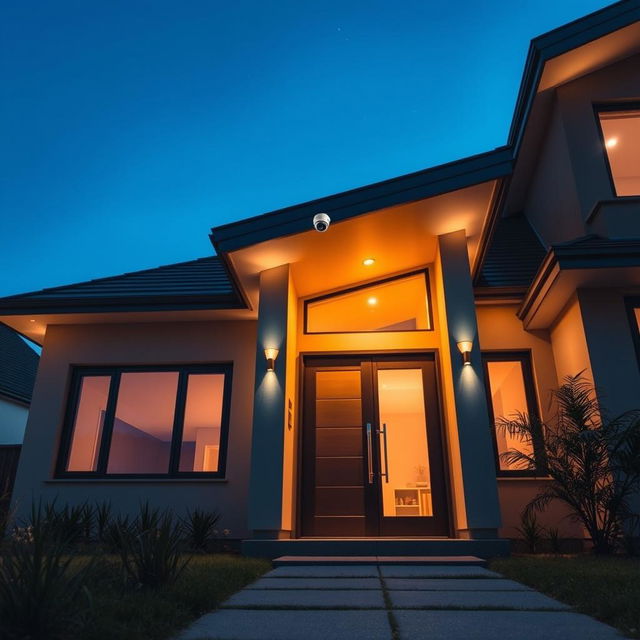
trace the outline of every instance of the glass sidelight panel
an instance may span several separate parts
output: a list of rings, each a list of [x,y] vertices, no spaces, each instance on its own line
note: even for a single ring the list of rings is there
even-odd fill
[[[384,517],[433,516],[431,477],[428,452],[427,431],[422,369],[378,369],[379,438],[383,513]]]

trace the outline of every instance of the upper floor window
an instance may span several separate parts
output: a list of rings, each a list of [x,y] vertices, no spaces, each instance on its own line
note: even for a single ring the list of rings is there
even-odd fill
[[[68,476],[184,476],[205,474],[215,477],[224,477],[231,376],[231,366],[188,366],[184,367],[152,368],[129,367],[88,369],[80,368],[74,371],[67,415],[59,457],[58,474]]]
[[[415,273],[391,278],[367,285],[357,287],[309,300],[305,304],[305,333],[316,333],[385,332],[430,330],[432,328],[428,290],[428,274],[425,270]]]
[[[495,427],[499,419],[512,420],[523,414],[528,416],[537,424],[537,410],[529,353],[483,353],[483,359],[490,414],[494,425],[494,439],[497,473],[501,476],[535,475],[540,466],[539,461],[542,449],[542,432],[537,432],[533,442],[509,433],[504,429]],[[514,466],[500,456],[511,449],[515,449],[537,461],[535,467],[525,468],[519,464]]]
[[[618,106],[614,109],[600,110],[598,115],[602,131],[605,149],[615,192],[617,196],[635,196],[640,195],[640,108],[629,110],[621,110]]]

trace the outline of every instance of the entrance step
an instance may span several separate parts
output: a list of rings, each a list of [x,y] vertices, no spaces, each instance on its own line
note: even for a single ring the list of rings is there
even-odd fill
[[[284,556],[307,557],[370,557],[381,558],[417,557],[421,558],[466,557],[472,556],[482,559],[509,555],[509,541],[505,539],[450,539],[442,538],[436,539],[414,538],[368,538],[354,539],[323,538],[303,539],[274,540],[258,539],[243,540],[241,550],[244,555],[272,559]]]
[[[473,556],[282,556],[272,560],[274,567],[299,566],[340,566],[367,565],[374,564],[382,565],[433,566],[486,566],[486,560]]]

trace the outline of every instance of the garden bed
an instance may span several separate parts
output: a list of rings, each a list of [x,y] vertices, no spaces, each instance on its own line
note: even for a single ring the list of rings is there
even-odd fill
[[[537,589],[548,595],[574,607],[577,611],[594,617],[617,628],[629,637],[640,638],[640,558],[581,556],[524,556],[494,559],[490,564],[490,568],[512,579]]]

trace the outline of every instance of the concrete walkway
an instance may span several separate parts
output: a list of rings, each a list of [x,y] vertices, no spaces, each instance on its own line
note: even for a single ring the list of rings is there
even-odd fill
[[[219,610],[205,615],[179,636],[179,640],[492,640],[619,640],[622,636],[614,629],[583,615],[572,612],[568,606],[493,572],[477,566],[404,566],[373,564],[353,566],[289,566],[276,568],[226,601]]]

